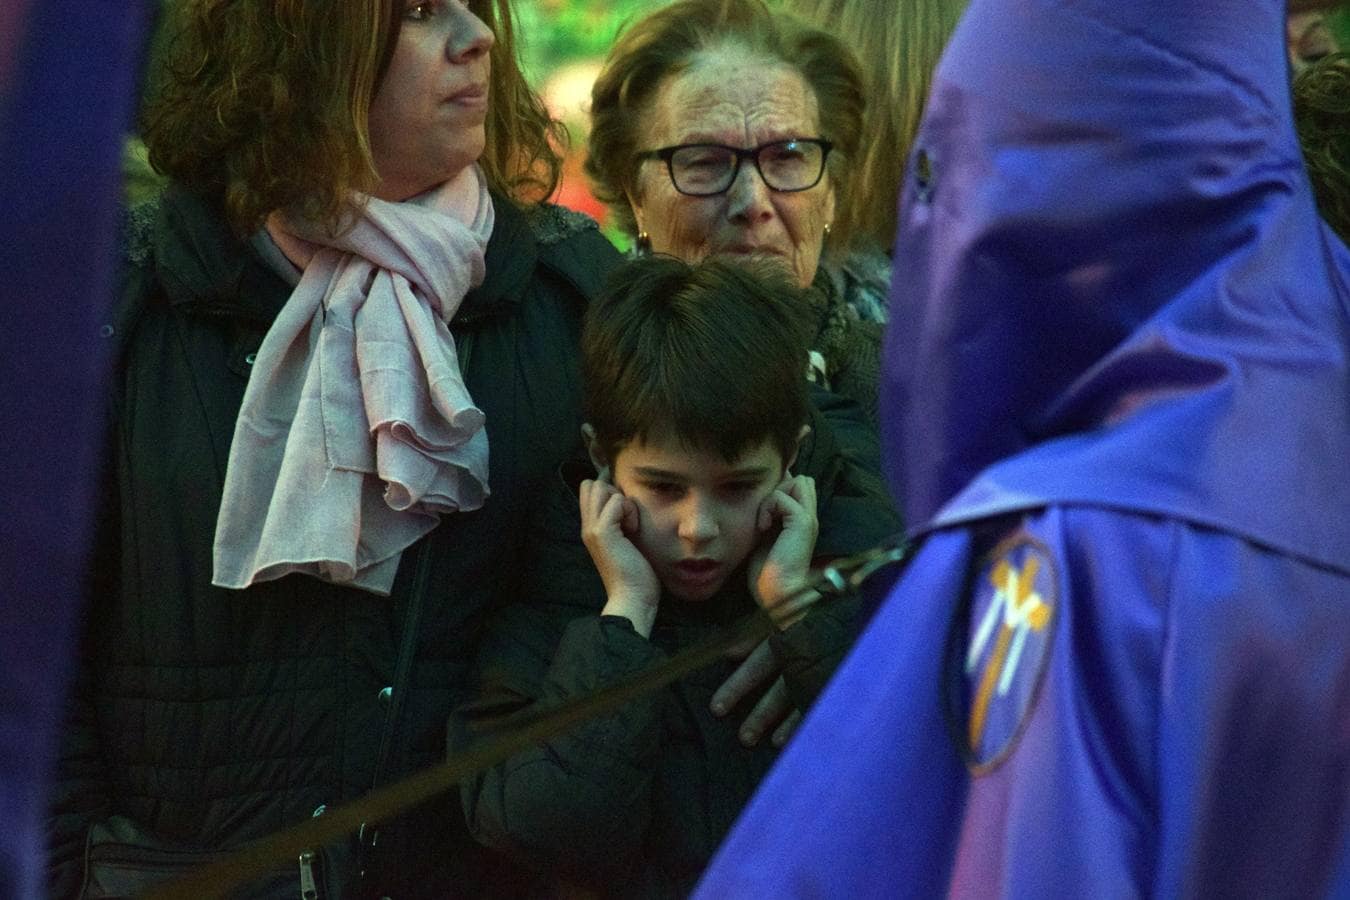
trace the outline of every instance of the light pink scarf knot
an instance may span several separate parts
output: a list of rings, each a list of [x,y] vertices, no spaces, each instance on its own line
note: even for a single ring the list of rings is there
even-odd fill
[[[214,585],[236,588],[298,572],[388,595],[402,551],[435,527],[442,513],[480,508],[488,495],[488,447],[483,415],[466,390],[449,325],[466,293],[485,278],[484,253],[495,215],[481,170],[474,166],[437,189],[399,204],[370,198],[351,229],[335,237],[317,227],[274,217],[268,228],[288,255],[304,263],[303,276],[260,345],[236,423],[214,543]]]

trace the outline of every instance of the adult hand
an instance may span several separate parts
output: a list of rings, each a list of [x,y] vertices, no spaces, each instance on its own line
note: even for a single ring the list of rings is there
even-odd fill
[[[741,664],[714,693],[710,706],[714,715],[721,717],[737,706],[742,700],[768,685],[763,694],[740,725],[738,737],[746,747],[755,746],[766,733],[772,732],[774,746],[782,747],[801,716],[793,707],[784,679],[779,676],[779,665],[767,641],[761,641],[757,646],[740,648],[732,654],[743,657]]]
[[[623,616],[632,622],[636,631],[644,637],[650,637],[660,599],[660,585],[654,570],[631,539],[639,532],[640,522],[637,506],[612,484],[609,472],[605,471],[595,480],[583,480],[579,493],[582,539],[605,586],[607,601],[601,614]]]

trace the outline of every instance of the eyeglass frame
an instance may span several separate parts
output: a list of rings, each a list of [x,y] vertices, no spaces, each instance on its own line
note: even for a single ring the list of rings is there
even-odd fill
[[[750,159],[756,171],[768,189],[778,193],[796,193],[812,189],[820,183],[827,167],[828,157],[834,146],[833,142],[822,138],[804,138],[794,137],[770,141],[752,148],[740,148],[712,142],[696,142],[674,145],[638,153],[635,158],[639,162],[655,159],[664,160],[672,187],[681,195],[696,197],[710,197],[724,195],[735,184],[744,160]],[[731,152],[735,157],[735,163],[726,186],[720,190],[707,193],[696,193],[682,190],[676,180],[673,168],[673,157],[677,152],[694,147],[714,148]],[[783,189],[772,186],[762,170],[758,157],[761,152],[772,146],[793,143],[805,143],[818,146],[822,152],[820,170],[811,184],[797,188]]]

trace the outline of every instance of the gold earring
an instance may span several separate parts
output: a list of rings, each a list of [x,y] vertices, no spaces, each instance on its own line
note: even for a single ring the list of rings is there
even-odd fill
[[[828,238],[831,233],[831,223],[825,223],[823,231],[824,237]]]
[[[637,234],[635,249],[638,255],[645,256],[651,254],[651,242],[649,234],[645,231],[641,231]]]

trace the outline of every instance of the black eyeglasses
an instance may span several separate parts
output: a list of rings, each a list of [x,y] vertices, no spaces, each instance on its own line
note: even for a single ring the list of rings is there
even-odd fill
[[[727,191],[735,181],[743,161],[750,158],[768,188],[780,192],[797,192],[812,188],[820,181],[832,143],[820,138],[795,138],[767,143],[753,148],[744,149],[718,144],[700,143],[671,146],[638,154],[638,160],[660,159],[665,162],[673,185],[679,193],[692,196],[714,196]]]

